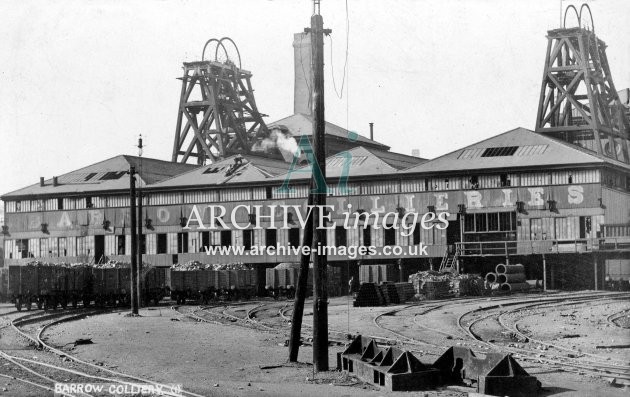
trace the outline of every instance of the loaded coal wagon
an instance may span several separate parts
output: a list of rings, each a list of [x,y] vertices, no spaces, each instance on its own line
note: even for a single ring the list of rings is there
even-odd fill
[[[215,265],[208,265],[197,262],[189,262],[182,265],[174,265],[171,269],[171,296],[178,304],[182,304],[189,300],[207,304],[210,300],[223,300],[248,299],[255,295],[257,287],[257,275],[255,270],[241,264]]]
[[[131,270],[128,266],[124,268],[92,268],[92,296],[95,306],[99,307],[110,306],[121,306],[128,305],[130,301]],[[84,301],[84,306],[88,306],[90,301]]]
[[[143,290],[144,303],[148,307],[152,301],[156,306],[166,296],[170,295],[171,291],[171,269],[167,267],[151,267],[148,265],[144,264],[142,269],[148,269],[144,273],[142,290]]]
[[[113,261],[103,264],[78,264],[33,262],[23,266],[9,266],[9,296],[15,304],[17,310],[30,310],[35,306],[39,309],[55,309],[59,306],[65,308],[69,305],[76,308],[81,301],[84,307],[88,307],[93,303],[98,307],[111,306],[124,306],[130,304],[131,280],[131,271],[128,263],[121,263]],[[147,270],[144,274],[143,280],[144,298],[146,304],[152,301],[157,303],[170,292],[170,268],[155,268],[145,265]]]
[[[267,294],[275,299],[282,297],[289,299],[295,298],[296,287],[298,283],[300,263],[282,263],[273,268],[266,269],[266,282],[265,287]],[[342,293],[342,277],[340,268],[328,265],[327,268],[328,279],[327,284],[328,296],[340,296]],[[313,285],[313,267],[309,268],[307,283],[307,296],[312,295]]]

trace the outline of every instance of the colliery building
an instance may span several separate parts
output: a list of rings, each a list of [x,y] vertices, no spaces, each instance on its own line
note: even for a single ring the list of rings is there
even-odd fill
[[[545,59],[538,114],[533,130],[518,128],[505,132],[491,131],[490,138],[431,160],[391,152],[386,144],[350,132],[329,122],[326,126],[328,203],[334,206],[330,216],[341,226],[347,210],[358,213],[445,213],[450,225],[446,229],[416,227],[408,237],[405,230],[377,228],[372,223],[356,228],[337,227],[327,231],[328,246],[397,246],[404,249],[397,255],[329,255],[329,263],[344,269],[344,278],[358,273],[358,264],[395,263],[400,266],[402,278],[419,269],[457,267],[460,272],[486,273],[502,262],[524,263],[528,278],[546,279],[550,288],[603,288],[607,279],[630,278],[630,132],[627,90],[616,93],[605,56],[605,44],[588,29],[574,28],[548,31],[549,47]],[[268,212],[271,205],[306,206],[309,187],[308,147],[300,143],[310,141],[312,130],[308,91],[303,66],[310,64],[308,34],[297,34],[294,43],[296,61],[295,114],[267,125],[262,121],[252,94],[250,74],[234,62],[203,61],[185,64],[172,162],[122,155],[4,194],[4,267],[33,261],[71,262],[127,261],[131,259],[129,169],[133,165],[142,195],[143,261],[159,267],[196,260],[206,263],[244,262],[262,268],[299,259],[295,254],[248,255],[253,246],[300,246],[303,231],[294,212],[289,214],[286,228],[270,228],[269,213],[255,214],[255,205]],[[247,224],[257,215],[263,215],[263,228],[234,228],[226,218],[227,227],[209,224],[208,205],[224,206],[228,215],[239,205],[250,210],[235,211],[237,224]],[[244,246],[244,254],[207,255],[204,246]],[[201,215],[207,229],[190,220],[195,208]],[[414,246],[426,246],[426,254],[409,249]],[[276,223],[281,224],[287,218],[278,210]],[[289,178],[291,190],[280,189]],[[292,169],[293,161],[299,161],[302,168]],[[235,112],[235,103],[245,107]],[[298,147],[299,159],[292,158]],[[192,98],[199,87],[202,93]],[[197,164],[184,163],[192,158]]]

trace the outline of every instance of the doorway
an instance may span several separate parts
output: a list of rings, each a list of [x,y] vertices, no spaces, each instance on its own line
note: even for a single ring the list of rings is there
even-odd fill
[[[95,257],[94,259],[95,263],[97,263],[102,262],[105,258],[104,259],[105,249],[105,236],[103,235],[98,235],[94,236],[94,242],[95,244],[94,249],[94,253]]]

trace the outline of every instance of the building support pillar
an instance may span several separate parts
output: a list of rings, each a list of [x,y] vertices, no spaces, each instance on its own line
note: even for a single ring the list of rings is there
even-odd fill
[[[550,281],[551,289],[555,289],[556,288],[555,281],[555,274],[553,264],[550,264]]]
[[[544,254],[542,255],[543,271],[543,291],[547,291],[547,272],[546,267],[547,269],[546,262],[546,258]]]
[[[598,291],[598,259],[597,255],[593,255],[593,259],[594,279],[594,290]]]

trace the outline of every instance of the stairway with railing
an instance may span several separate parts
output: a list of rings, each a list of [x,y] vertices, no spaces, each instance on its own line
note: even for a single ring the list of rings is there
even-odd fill
[[[454,254],[450,254],[449,249],[446,249],[440,265],[439,271],[443,273],[448,272],[457,272],[457,262],[459,255],[459,249],[460,248],[456,247]]]

